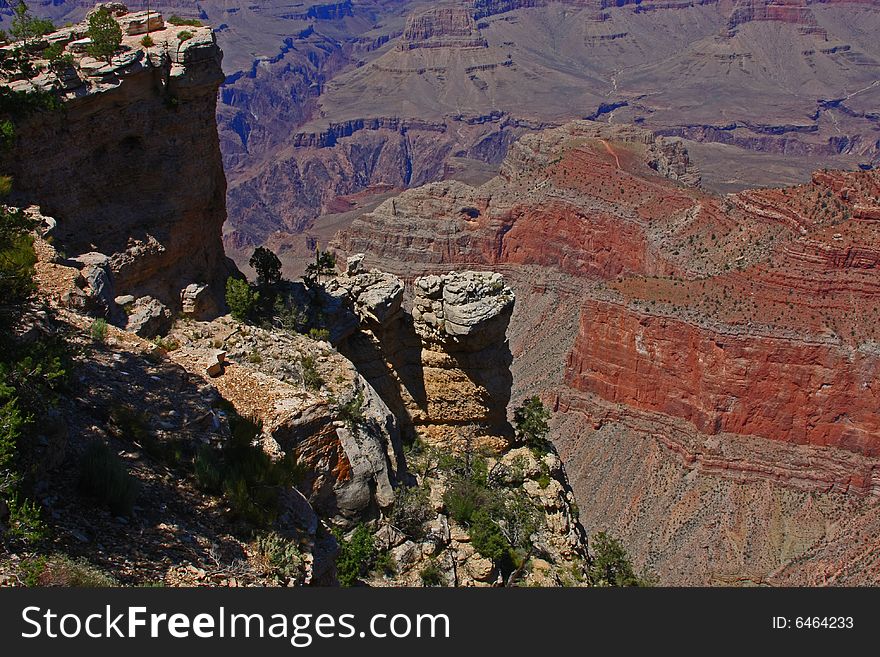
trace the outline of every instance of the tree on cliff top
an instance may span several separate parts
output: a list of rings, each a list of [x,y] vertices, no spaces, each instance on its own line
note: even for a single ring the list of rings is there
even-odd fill
[[[28,5],[22,0],[14,9],[14,14],[10,31],[13,38],[18,41],[21,41],[26,48],[38,39],[46,34],[53,32],[55,28],[53,24],[50,20],[42,19],[33,16],[30,12]]]
[[[88,37],[92,42],[88,49],[89,54],[98,59],[104,59],[109,63],[112,57],[120,47],[122,39],[122,29],[109,10],[103,7],[92,14],[89,19]]]

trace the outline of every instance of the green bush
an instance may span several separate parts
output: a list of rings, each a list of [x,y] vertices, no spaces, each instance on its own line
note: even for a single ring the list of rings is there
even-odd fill
[[[150,48],[154,46],[155,42],[149,34],[143,37],[140,42],[141,46],[145,48]]]
[[[300,363],[302,368],[303,382],[306,388],[313,390],[319,390],[325,383],[318,370],[315,357],[311,355],[301,355]]]
[[[303,556],[296,544],[273,531],[258,537],[255,542],[256,551],[264,565],[266,573],[287,579],[300,580],[304,574],[304,561]]]
[[[422,568],[419,574],[422,585],[426,587],[436,587],[445,585],[445,579],[441,570],[436,560],[432,559]]]
[[[448,487],[443,497],[444,504],[450,516],[459,523],[465,525],[469,524],[477,511],[491,502],[491,495],[486,487],[468,477],[459,477],[454,480],[452,485]]]
[[[377,555],[374,543],[374,536],[366,525],[362,524],[357,526],[348,540],[344,539],[340,533],[336,534],[339,547],[336,564],[337,568],[337,578],[341,586],[348,587],[354,585],[360,577],[367,575],[374,566]]]
[[[329,341],[330,335],[330,331],[325,328],[310,328],[307,336],[316,341]]]
[[[497,564],[503,563],[509,559],[509,545],[507,540],[498,525],[487,510],[481,508],[473,513],[469,530],[472,545],[479,554]]]
[[[409,537],[418,539],[425,535],[424,524],[436,516],[430,504],[429,490],[423,486],[401,486],[396,489],[394,505],[390,517],[391,523]]]
[[[170,24],[176,26],[187,26],[198,27],[202,26],[202,21],[195,19],[188,19],[181,17],[177,15],[173,15],[166,21]]]
[[[247,282],[237,278],[231,277],[227,279],[225,299],[233,318],[243,322],[252,319],[257,308],[260,298],[260,294],[251,288]]]
[[[95,319],[90,326],[90,334],[93,340],[97,342],[105,342],[108,331],[108,325],[105,319]]]
[[[544,406],[540,399],[536,396],[528,399],[514,411],[514,422],[518,436],[531,448],[539,454],[549,452],[550,444],[547,438],[549,431],[548,421],[550,417],[550,413]]]
[[[94,498],[107,507],[116,515],[130,515],[139,492],[139,483],[129,473],[123,462],[103,442],[95,441],[88,446],[81,458],[79,474],[79,488],[85,494]]]
[[[593,586],[602,587],[646,586],[651,584],[647,578],[637,576],[626,551],[617,539],[604,532],[598,532],[590,542],[590,558],[587,573],[588,579]]]
[[[385,576],[392,577],[397,574],[397,564],[393,556],[390,551],[386,550],[378,554],[375,560],[375,570]]]
[[[9,517],[8,521],[9,525],[7,533],[11,538],[19,540],[27,545],[38,543],[48,537],[48,530],[42,518],[41,509],[36,502],[22,498],[16,492],[8,499]]]
[[[363,409],[364,397],[362,392],[358,392],[355,396],[340,405],[337,410],[339,417],[344,421],[351,431],[355,431],[357,426],[363,424],[365,420]]]
[[[189,31],[185,30],[178,33],[177,37],[181,43],[193,38],[194,34]]]
[[[198,450],[194,463],[194,472],[197,483],[202,490],[217,495],[222,495],[228,504],[233,516],[258,527],[267,526],[277,518],[280,492],[294,485],[301,472],[292,456],[288,455],[277,462],[254,441],[261,430],[259,426],[233,413],[230,419],[232,434],[227,444],[222,447],[203,446]]]
[[[105,588],[119,586],[118,581],[109,575],[92,565],[84,558],[74,559],[60,553],[46,557],[42,556],[22,560],[20,567],[21,578],[26,586],[37,587]]]

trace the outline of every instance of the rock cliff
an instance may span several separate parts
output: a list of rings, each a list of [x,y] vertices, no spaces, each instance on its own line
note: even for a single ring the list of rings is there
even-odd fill
[[[154,45],[146,49],[141,42],[148,29],[146,13],[130,13],[116,3],[113,11],[124,29],[122,50],[107,63],[84,55],[86,24],[81,23],[47,36],[47,42],[59,44],[73,57],[73,64],[57,73],[43,72],[32,84],[60,95],[64,105],[60,111],[38,113],[17,126],[14,148],[0,157],[0,167],[15,179],[13,199],[38,204],[58,221],[53,236],[69,258],[100,268],[106,281],[104,312],[117,321],[126,321],[114,297],[152,298],[174,312],[181,312],[188,296],[188,310],[204,315],[218,312],[223,306],[224,280],[235,270],[222,251],[221,228],[226,219],[225,200],[226,186],[214,119],[217,89],[222,81],[221,52],[209,27],[191,28],[191,38],[181,41],[179,28],[165,24],[154,11],[148,25]],[[13,89],[29,83],[18,81]]]

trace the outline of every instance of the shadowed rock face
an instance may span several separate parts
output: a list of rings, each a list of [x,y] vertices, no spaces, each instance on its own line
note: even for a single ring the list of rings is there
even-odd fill
[[[222,251],[221,230],[226,217],[225,200],[226,186],[214,117],[217,90],[223,79],[221,67],[222,54],[210,28],[191,28],[192,38],[181,42],[177,36],[179,28],[170,25],[151,32],[156,45],[145,51],[137,23],[118,16],[132,34],[124,37],[124,50],[108,65],[85,56],[72,45],[85,31],[83,23],[50,36],[73,52],[81,72],[70,70],[58,79],[44,73],[36,82],[44,86],[62,85],[63,110],[37,114],[17,126],[15,147],[0,159],[0,167],[15,179],[14,199],[37,204],[58,220],[54,235],[69,258],[90,252],[103,253],[115,295],[150,296],[173,310],[181,310],[190,285],[202,289],[200,302],[189,307],[205,316],[222,309],[225,279],[235,270]]]

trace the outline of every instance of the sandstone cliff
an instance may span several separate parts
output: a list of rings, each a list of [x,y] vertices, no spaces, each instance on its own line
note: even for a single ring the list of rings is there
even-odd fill
[[[116,16],[124,28],[123,48],[108,64],[84,55],[86,23],[78,24],[47,36],[47,41],[62,45],[74,58],[74,65],[57,73],[45,72],[34,80],[34,85],[61,95],[63,110],[37,114],[17,127],[14,149],[0,157],[1,168],[15,179],[13,199],[38,204],[58,221],[53,235],[68,258],[80,261],[88,277],[90,267],[99,267],[105,280],[103,311],[118,322],[126,321],[115,297],[152,298],[174,312],[185,309],[195,314],[215,314],[222,308],[225,279],[235,270],[222,251],[221,228],[225,220],[225,180],[214,119],[217,89],[222,81],[221,52],[210,28],[192,28],[192,38],[180,41],[178,27],[166,26],[154,11],[148,28],[155,45],[145,49],[140,42],[148,29],[145,12],[130,15],[121,5],[113,5]],[[22,88],[27,82],[15,82],[13,88]]]

